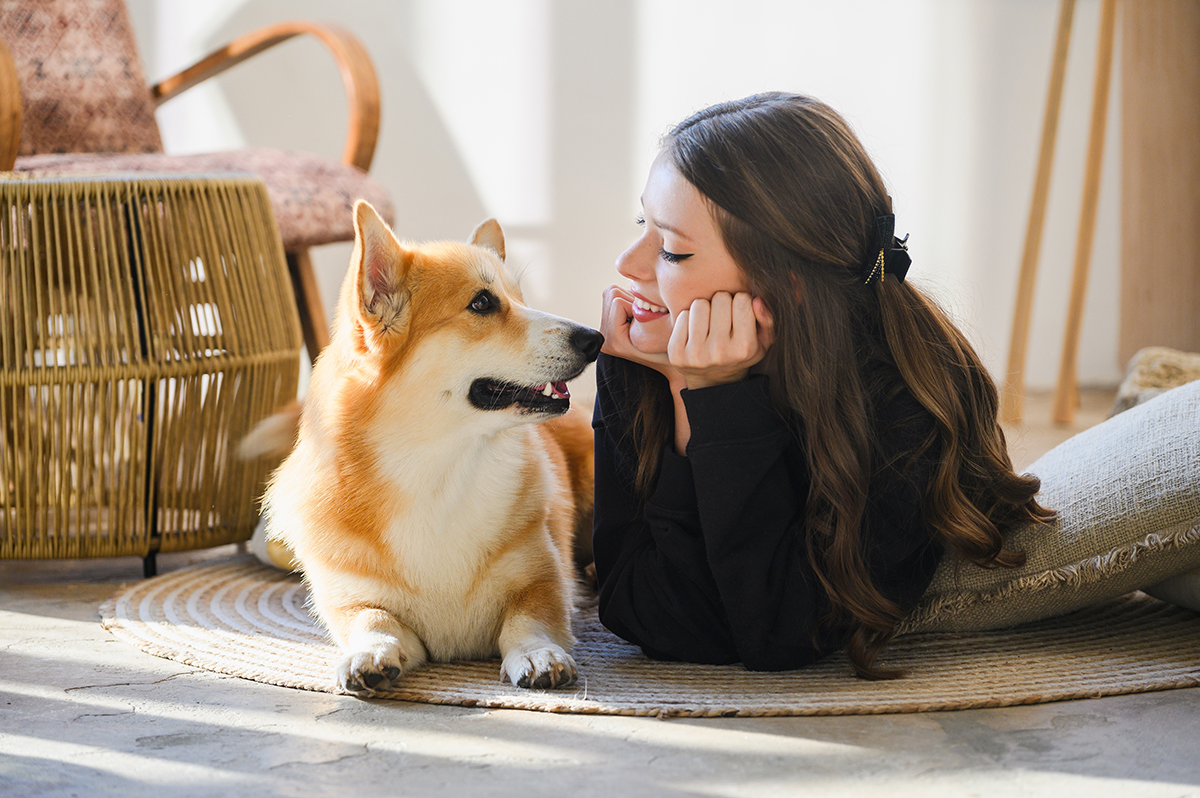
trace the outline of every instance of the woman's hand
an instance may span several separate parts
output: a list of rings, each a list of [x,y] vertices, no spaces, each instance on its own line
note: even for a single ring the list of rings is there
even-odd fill
[[[605,290],[600,330],[604,337],[602,352],[643,364],[664,374],[677,390],[684,387],[694,389],[743,380],[751,367],[761,361],[774,340],[773,319],[761,298],[752,298],[749,293],[718,292],[710,300],[695,299],[689,309],[678,314],[665,353],[647,353],[638,349],[629,338],[633,315],[633,294],[615,285]]]
[[[774,341],[773,319],[762,300],[744,292],[737,293],[719,292],[710,299],[695,299],[689,308],[677,315],[665,353],[644,353],[633,344],[630,333],[633,316],[633,294],[615,285],[605,291],[600,330],[604,336],[602,352],[648,366],[663,374],[669,382],[675,407],[674,422],[674,448],[678,454],[685,455],[690,436],[690,425],[680,392],[683,388],[696,389],[743,380],[751,367],[761,361]]]
[[[633,317],[633,294],[613,284],[603,293],[603,304],[600,331],[605,338],[601,351],[608,354],[648,366],[670,377],[671,365],[665,352],[649,354],[637,349],[631,340],[630,333]]]
[[[773,320],[762,299],[741,291],[734,296],[727,292],[718,292],[709,300],[695,299],[689,309],[679,313],[668,344],[667,357],[671,365],[683,375],[690,390],[743,380],[751,367],[761,361],[774,341]]]

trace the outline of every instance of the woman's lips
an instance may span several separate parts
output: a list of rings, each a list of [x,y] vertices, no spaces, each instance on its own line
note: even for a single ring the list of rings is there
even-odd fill
[[[652,303],[635,293],[633,303],[633,315],[635,320],[642,323],[653,321],[667,316],[669,312],[667,308]]]

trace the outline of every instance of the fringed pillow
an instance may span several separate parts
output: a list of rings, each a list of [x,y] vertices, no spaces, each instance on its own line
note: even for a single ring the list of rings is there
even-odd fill
[[[1200,380],[1173,389],[1081,433],[1048,452],[1028,469],[1042,480],[1039,503],[1060,513],[1050,526],[1029,524],[1009,535],[1007,546],[1027,553],[1027,564],[1017,569],[985,569],[947,555],[928,590],[902,624],[900,631],[969,631],[1005,627],[1071,612],[1156,583],[1200,567]]]

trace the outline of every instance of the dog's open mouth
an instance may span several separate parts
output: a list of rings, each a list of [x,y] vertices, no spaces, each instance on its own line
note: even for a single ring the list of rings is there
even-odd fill
[[[532,386],[522,386],[485,378],[475,380],[470,387],[469,398],[473,405],[482,410],[500,410],[515,406],[525,411],[544,413],[564,413],[570,406],[570,394],[566,384],[562,381],[550,382]]]

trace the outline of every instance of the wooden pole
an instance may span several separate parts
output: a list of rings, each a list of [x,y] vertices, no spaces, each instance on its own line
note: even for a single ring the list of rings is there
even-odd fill
[[[1200,70],[1200,4],[1194,0],[1140,0],[1119,4],[1121,51],[1119,96],[1121,137],[1120,286],[1118,363],[1126,363],[1145,346],[1162,346],[1186,352],[1200,352],[1200,210]]]
[[[1101,13],[1092,119],[1087,155],[1082,209],[1060,371],[1054,398],[1053,421],[1062,424],[1072,423],[1078,406],[1077,359],[1082,317],[1095,230],[1106,126],[1113,51],[1116,0],[1103,0]]]
[[[22,98],[19,79],[15,64],[4,42],[0,39],[0,171],[8,171],[12,169],[18,153],[22,118]]]
[[[1032,303],[1046,209],[1064,81],[1075,0],[1061,0],[1050,84],[1047,96],[1040,150],[1019,278],[1006,377],[1001,398],[1001,419],[1015,424],[1022,419],[1025,384],[1024,373],[1027,355]]]

